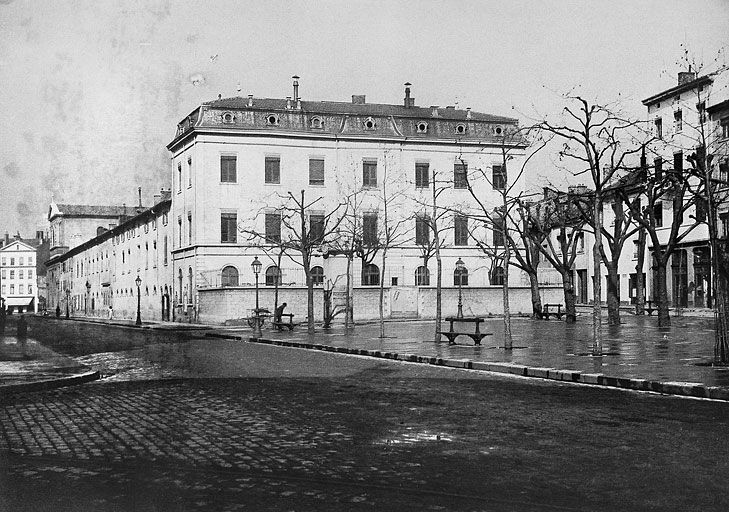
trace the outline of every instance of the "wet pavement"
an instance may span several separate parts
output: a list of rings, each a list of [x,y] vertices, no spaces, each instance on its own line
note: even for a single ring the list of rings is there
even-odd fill
[[[542,368],[553,368],[659,381],[699,383],[709,386],[729,386],[729,367],[712,367],[714,344],[713,318],[686,316],[672,319],[673,325],[669,328],[658,328],[656,317],[624,315],[620,326],[603,326],[603,355],[595,356],[592,351],[592,324],[589,316],[582,314],[576,324],[568,324],[563,321],[516,318],[512,320],[513,350],[504,350],[503,318],[486,319],[480,331],[494,333],[482,341],[481,346],[477,346],[466,336],[458,337],[456,345],[433,341],[434,321],[386,322],[386,339],[379,338],[379,325],[375,323],[358,325],[348,333],[340,325],[327,331],[320,330],[313,336],[308,335],[302,325],[292,333],[270,330],[264,331],[263,338],[304,341],[340,347],[350,347],[431,357],[461,359],[476,361],[503,362]],[[251,329],[240,328],[224,330],[250,337]]]

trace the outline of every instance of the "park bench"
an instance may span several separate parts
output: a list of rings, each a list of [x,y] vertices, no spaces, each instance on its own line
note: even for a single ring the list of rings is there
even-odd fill
[[[653,300],[646,300],[646,305],[643,310],[647,312],[650,317],[654,311],[657,311],[657,307],[653,307]]]
[[[270,309],[269,311],[267,308],[258,308],[258,315],[256,315],[256,308],[250,310],[250,314],[246,319],[248,324],[250,328],[255,328],[256,318],[258,317],[260,322],[261,328],[265,323],[265,319],[271,317]]]
[[[548,320],[551,314],[561,320],[562,316],[565,314],[562,310],[562,304],[544,304],[542,314],[543,318]]]
[[[289,313],[283,313],[280,318],[272,320],[272,325],[281,332],[284,328],[288,328],[290,332],[299,324],[293,322],[293,314]],[[285,316],[287,320],[283,320]]]
[[[445,336],[448,340],[450,344],[455,344],[455,338],[460,335],[468,336],[473,340],[475,345],[480,345],[482,339],[487,336],[492,335],[492,333],[484,333],[480,332],[480,323],[484,321],[484,318],[480,317],[446,317],[445,320],[449,322],[450,326],[449,331],[438,331],[440,335]],[[475,332],[465,331],[458,331],[454,330],[454,323],[475,323]]]

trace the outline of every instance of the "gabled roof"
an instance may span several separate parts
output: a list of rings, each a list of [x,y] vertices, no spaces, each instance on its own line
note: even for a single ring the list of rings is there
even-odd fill
[[[26,241],[15,239],[5,246],[1,248],[0,247],[0,251],[5,251],[10,249],[17,245],[22,246],[20,250],[31,251],[36,251],[36,247],[32,246],[29,242],[31,241]],[[17,250],[16,248],[12,250]]]

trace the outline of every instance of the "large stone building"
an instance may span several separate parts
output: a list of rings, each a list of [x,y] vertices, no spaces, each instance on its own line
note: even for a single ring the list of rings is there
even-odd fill
[[[56,208],[52,205],[49,215],[52,237],[51,258],[47,263],[48,271],[49,309],[58,308],[62,314],[107,317],[111,314],[116,318],[135,319],[139,300],[142,320],[171,320],[172,268],[170,253],[171,229],[169,219],[171,201],[169,191],[163,191],[154,200],[153,206],[145,208],[140,205],[134,208],[67,205]],[[80,243],[76,243],[76,237],[66,238],[71,233],[92,233],[90,237]]]
[[[0,301],[7,310],[19,312],[38,312],[39,302],[36,267],[38,257],[37,253],[38,243],[34,240],[23,240],[18,236],[11,240],[7,235],[0,249]]]
[[[462,257],[468,272],[462,284],[468,286],[468,306],[481,313],[501,311],[499,284],[505,270],[476,247],[474,237],[498,246],[498,235],[468,217],[475,205],[466,185],[471,184],[484,204],[497,207],[506,179],[502,149],[509,150],[509,165],[517,169],[524,154],[523,142],[507,136],[517,130],[517,120],[451,107],[417,107],[406,83],[404,102],[400,105],[367,103],[365,96],[354,95],[351,102],[305,101],[300,98],[296,76],[292,96],[282,99],[245,97],[221,98],[200,105],[178,124],[176,136],[168,146],[172,154],[172,250],[177,315],[213,322],[242,317],[253,306],[251,261],[256,257],[263,262],[261,304],[273,307],[272,285],[279,283],[280,300],[286,300],[294,313],[304,315],[307,307],[302,292],[305,282],[299,255],[291,251],[279,260],[280,243],[297,231],[301,220],[287,218],[288,208],[304,194],[306,224],[314,233],[321,228],[328,214],[344,211],[340,205],[357,194],[357,203],[347,211],[360,221],[365,237],[384,239],[386,197],[391,200],[388,225],[398,224],[397,248],[389,248],[385,273],[380,270],[381,251],[373,258],[356,258],[351,275],[355,301],[354,317],[377,316],[376,288],[382,278],[387,287],[386,314],[434,315],[435,259],[424,258],[423,246],[428,234],[419,220],[431,212],[432,178],[446,189],[438,200],[441,210],[450,210],[442,221],[444,280],[447,307],[456,306],[453,271],[457,260]],[[345,258],[328,254],[326,240],[310,262],[316,285],[331,283],[340,291],[345,284]],[[510,269],[516,296],[523,285],[525,300],[512,310],[530,312],[528,281],[517,271]],[[317,318],[321,318],[321,294],[317,294]]]

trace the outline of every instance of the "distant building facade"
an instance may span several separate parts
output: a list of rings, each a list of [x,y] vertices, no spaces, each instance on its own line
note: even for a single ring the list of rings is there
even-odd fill
[[[22,240],[19,236],[11,240],[6,235],[6,239],[0,248],[0,299],[6,309],[15,312],[38,312],[39,305],[36,266],[37,262],[37,247],[29,242]]]
[[[133,217],[122,213],[133,211],[124,207],[101,208],[66,204],[57,210],[52,207],[48,216],[56,236],[47,265],[49,309],[54,311],[57,306],[64,315],[67,309],[70,316],[88,316],[132,319],[136,317],[138,299],[143,320],[171,320],[172,268],[170,254],[171,228],[169,217],[171,202],[168,191],[163,191],[149,208],[135,207]],[[93,236],[79,244],[69,243],[74,246],[64,250],[68,225],[73,225],[74,233],[91,232]],[[113,219],[121,221],[119,225],[98,224]],[[142,281],[138,289],[136,282],[138,277]],[[96,221],[95,229],[92,220]]]

